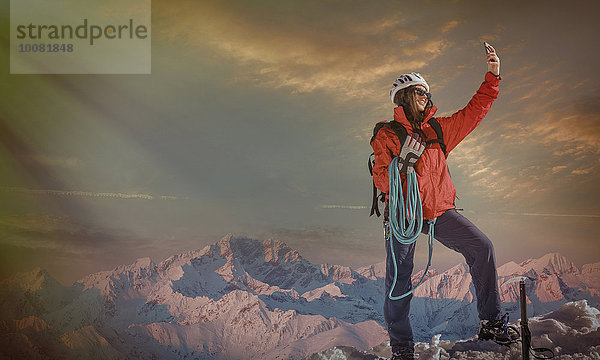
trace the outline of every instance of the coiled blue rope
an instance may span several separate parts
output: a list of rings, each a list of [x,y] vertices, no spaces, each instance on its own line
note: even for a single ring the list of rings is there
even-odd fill
[[[398,166],[398,157],[395,157],[388,167],[390,189],[389,198],[389,225],[391,232],[386,230],[386,236],[389,240],[391,252],[395,270],[393,282],[388,297],[392,300],[399,300],[411,294],[423,281],[426,275],[431,262],[433,250],[434,226],[436,219],[428,220],[429,227],[428,236],[429,253],[427,266],[419,282],[407,292],[399,296],[392,296],[397,280],[398,272],[398,268],[393,247],[394,238],[402,244],[409,245],[415,242],[422,229],[423,223],[422,205],[415,170],[407,175],[407,200],[405,205],[404,200],[400,172]]]

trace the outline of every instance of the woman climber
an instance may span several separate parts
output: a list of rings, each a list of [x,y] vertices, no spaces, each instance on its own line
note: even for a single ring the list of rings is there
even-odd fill
[[[397,241],[398,234],[390,228],[390,214],[398,216],[389,210],[390,199],[390,164],[395,157],[402,182],[400,189],[407,191],[407,179],[415,171],[422,208],[423,223],[421,232],[428,234],[432,224],[433,237],[445,246],[462,254],[468,264],[475,288],[480,325],[478,335],[480,339],[491,339],[500,342],[512,341],[512,334],[507,335],[507,317],[501,314],[494,249],[490,240],[475,225],[456,211],[454,203],[456,192],[447,167],[446,158],[459,143],[482,121],[499,93],[500,73],[500,61],[493,47],[485,42],[487,69],[484,81],[466,107],[450,116],[433,118],[437,109],[432,103],[429,85],[421,75],[416,73],[405,74],[396,79],[390,92],[391,100],[395,104],[393,126],[382,126],[373,137],[371,143],[375,156],[373,171],[374,184],[381,192],[386,194],[386,207],[384,219],[386,238],[386,268],[384,314],[393,354],[392,359],[414,359],[414,340],[409,318],[412,285],[411,280],[415,243],[406,244]],[[396,129],[399,123],[405,130],[406,139],[400,139]],[[405,226],[406,219],[396,221]]]

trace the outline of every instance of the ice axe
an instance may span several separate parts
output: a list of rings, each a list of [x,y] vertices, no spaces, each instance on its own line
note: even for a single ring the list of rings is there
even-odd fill
[[[522,356],[523,360],[530,360],[529,351],[531,339],[531,335],[528,326],[527,313],[527,309],[526,307],[527,303],[525,282],[523,278],[519,281],[520,295],[521,324],[521,332],[522,352]]]
[[[533,351],[533,356],[537,359],[550,359],[554,357],[554,353],[550,349],[544,348],[531,348],[531,333],[528,327],[527,306],[527,299],[525,281],[525,277],[523,277],[519,280],[520,298],[521,322],[521,332],[522,354],[522,360],[530,360],[530,352]],[[536,353],[549,353],[551,356],[537,356]]]

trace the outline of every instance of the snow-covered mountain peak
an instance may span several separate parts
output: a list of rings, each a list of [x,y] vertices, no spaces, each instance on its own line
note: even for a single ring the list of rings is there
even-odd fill
[[[135,267],[140,269],[145,268],[153,267],[156,265],[155,264],[151,259],[150,257],[137,258],[133,265]]]
[[[545,270],[549,271],[551,273],[563,274],[568,273],[578,273],[578,271],[574,264],[565,257],[558,253],[549,253],[539,259],[533,268],[535,270],[539,273]]]
[[[74,290],[74,288],[64,286],[55,279],[44,269],[36,268],[28,272],[16,274],[0,282],[0,321],[7,318],[20,319],[33,315],[36,316],[42,313],[56,309],[71,301]]]
[[[517,264],[515,262],[511,261],[503,265],[498,268],[498,276],[509,276],[517,274],[523,275],[528,273],[535,272],[535,275],[548,274],[567,274],[571,273],[576,274],[580,272],[575,265],[565,257],[558,253],[549,253],[537,259],[529,259]]]
[[[337,265],[329,264],[321,264],[321,273],[330,278],[334,281],[350,284],[355,281],[355,277],[354,272],[350,267],[346,266]]]
[[[472,302],[474,298],[471,293],[471,278],[467,264],[461,263],[439,274],[434,268],[429,270],[425,280],[420,287],[416,288],[414,294],[421,297],[436,299],[455,299],[463,301]],[[424,270],[422,270],[412,277],[413,284],[419,280],[423,274]]]
[[[275,239],[266,239],[262,244],[264,251],[265,261],[272,262],[270,261],[278,262],[276,261],[293,262],[302,260],[302,258],[297,250],[291,248],[285,243],[279,240]]]
[[[141,296],[138,292],[149,284],[152,278],[157,275],[158,269],[157,265],[148,257],[139,258],[131,264],[118,266],[112,270],[99,272],[91,274],[77,281],[76,284],[82,285],[84,289],[96,288],[109,299],[113,300],[123,294],[130,296]]]
[[[600,273],[600,262],[595,262],[597,263],[586,264],[582,266],[581,274],[587,274]]]
[[[22,291],[27,291],[34,292],[48,286],[59,285],[58,282],[45,270],[37,267],[28,272],[16,274],[16,275],[10,278],[3,280],[1,284],[2,288],[20,289]]]
[[[385,261],[383,261],[376,264],[366,266],[356,269],[356,272],[362,275],[371,280],[375,280],[378,278],[384,278],[386,270]]]
[[[233,252],[231,243],[234,238],[232,234],[228,233],[216,243],[220,251],[219,254],[222,257],[228,258],[232,256]]]
[[[231,261],[235,259],[243,260],[245,263],[257,261],[272,262],[293,262],[303,260],[297,250],[291,248],[282,241],[274,239],[267,239],[262,242],[245,237],[236,237],[231,234],[227,234],[215,244],[216,248],[212,248],[221,256]]]
[[[460,263],[449,269],[444,272],[445,274],[454,275],[460,275],[464,274],[469,273],[469,269],[466,263]]]
[[[132,273],[139,274],[143,273],[145,275],[150,272],[156,269],[156,264],[149,257],[137,258],[133,263],[126,265],[121,265],[112,270],[112,273]]]

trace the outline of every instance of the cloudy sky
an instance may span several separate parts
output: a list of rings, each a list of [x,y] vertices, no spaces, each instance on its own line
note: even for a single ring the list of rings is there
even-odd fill
[[[148,256],[158,262],[173,254],[204,247],[229,233],[263,239],[276,238],[297,249],[310,261],[359,266],[383,261],[384,251],[380,219],[368,216],[371,197],[371,181],[366,165],[372,128],[376,122],[392,118],[393,108],[388,97],[390,85],[399,74],[416,71],[427,77],[439,115],[449,115],[466,105],[484,77],[486,66],[482,40],[494,45],[501,60],[500,96],[481,125],[449,155],[449,164],[459,196],[458,207],[493,240],[499,264],[560,251],[578,265],[599,261],[600,199],[600,98],[598,1],[387,1],[261,1],[153,0],[152,5],[152,75],[9,75],[8,37],[9,31],[8,2],[3,2],[0,93],[0,277],[42,266],[66,285],[87,274]],[[461,257],[436,242],[433,264],[441,271],[461,261]],[[420,241],[415,263],[426,263],[425,241]]]

